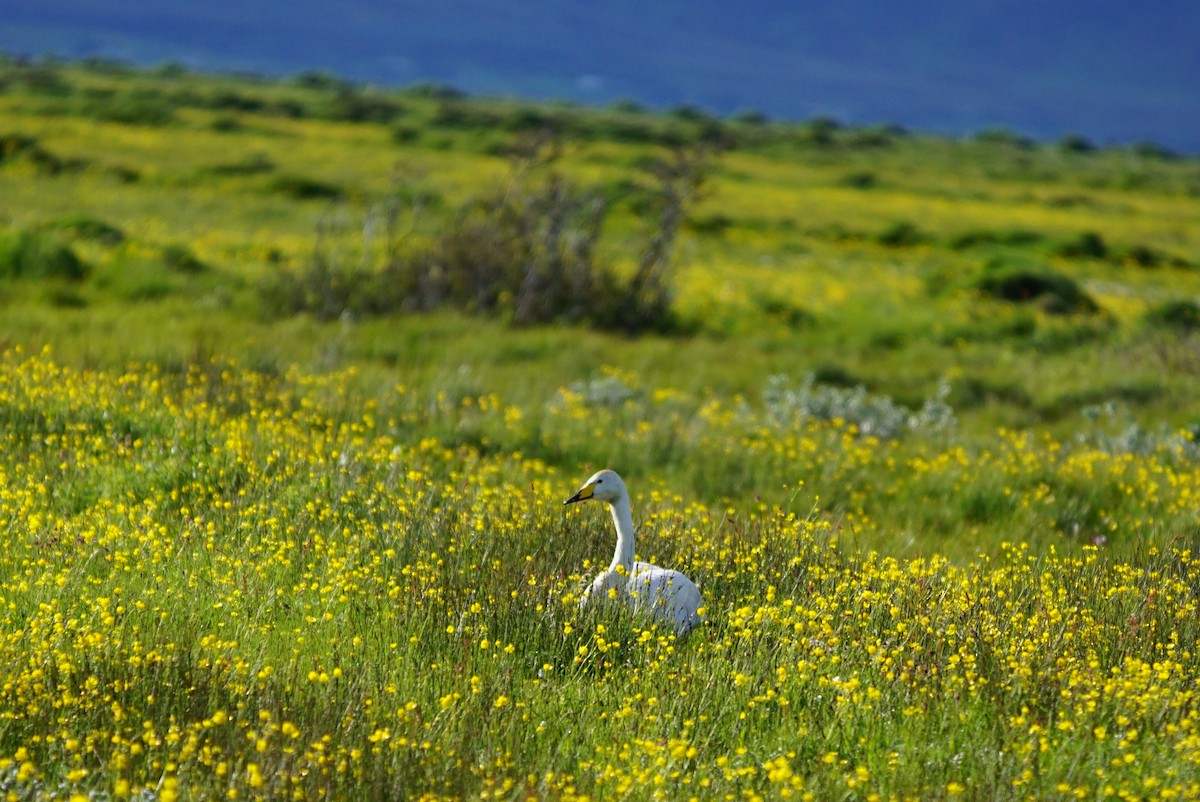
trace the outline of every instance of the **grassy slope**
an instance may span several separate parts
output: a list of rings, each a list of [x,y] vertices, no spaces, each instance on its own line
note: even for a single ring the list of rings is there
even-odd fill
[[[962,432],[987,437],[997,425],[1042,428],[1067,438],[1087,424],[1080,411],[1110,401],[1148,428],[1194,423],[1195,367],[1190,338],[1145,329],[1140,318],[1151,304],[1198,295],[1200,272],[1182,267],[1138,268],[1122,255],[1137,246],[1193,265],[1199,249],[1197,167],[1120,151],[1078,153],[996,137],[964,142],[835,130],[820,144],[809,129],[747,124],[731,129],[746,145],[720,156],[677,254],[678,309],[698,326],[695,337],[627,340],[570,329],[507,331],[502,324],[443,315],[320,323],[263,317],[255,288],[266,276],[305,265],[319,237],[348,265],[360,261],[369,209],[392,191],[423,191],[438,200],[417,219],[412,238],[430,235],[461,201],[504,182],[508,167],[491,150],[512,139],[504,121],[528,117],[531,109],[512,102],[447,103],[412,93],[391,99],[402,111],[390,125],[322,119],[344,105],[345,87],[316,88],[184,75],[66,72],[68,80],[37,89],[15,69],[1,98],[12,133],[30,136],[69,169],[53,174],[18,156],[0,165],[4,213],[15,227],[32,228],[75,216],[104,221],[127,234],[117,247],[78,238],[72,245],[95,269],[89,281],[69,288],[8,282],[0,337],[9,342],[54,345],[60,358],[101,366],[149,359],[177,366],[216,353],[276,372],[296,363],[321,372],[353,365],[378,388],[395,381],[431,388],[463,381],[535,411],[554,399],[559,388],[594,377],[603,365],[632,373],[636,383],[760,404],[768,376],[779,373],[864,385],[916,409],[945,380]],[[968,288],[990,262],[1054,269],[1076,278],[1104,309],[1102,315],[1053,317],[1031,308],[985,300]],[[563,169],[583,182],[605,185],[638,178],[634,166],[654,148],[593,137],[569,139]],[[567,109],[575,127],[601,132],[679,128],[688,122],[633,113]],[[1113,255],[1108,259],[1064,259],[1054,253],[1084,232],[1098,232]],[[606,246],[621,260],[643,226],[629,214],[613,216]],[[148,118],[165,108],[170,120],[152,125],[108,122],[130,97],[150,98],[132,112]],[[347,200],[299,199],[287,191],[298,179],[337,188]],[[207,267],[189,275],[163,265],[162,250],[181,246]],[[963,236],[1006,236],[1014,231],[1037,238],[1025,244],[952,247]],[[879,238],[902,223],[915,226],[913,243],[888,247]],[[274,111],[289,105],[310,115],[296,120]]]
[[[1082,382],[1098,397],[1130,395],[1130,387],[1161,383],[1161,365],[1145,360],[1136,322],[1148,303],[1197,294],[1193,270],[1134,270],[1123,264],[1061,261],[1045,255],[1054,243],[1098,231],[1115,251],[1139,245],[1191,260],[1197,249],[1194,165],[1155,162],[1116,152],[1082,155],[993,143],[957,143],[909,137],[887,148],[773,146],[765,152],[737,151],[722,157],[694,219],[721,221],[720,234],[691,234],[681,244],[679,259],[680,310],[700,321],[702,337],[669,346],[701,369],[700,386],[754,393],[769,372],[835,369],[910,403],[927,395],[943,375],[965,384],[999,385],[1000,408],[984,422],[1036,423],[1073,413]],[[128,248],[184,244],[216,272],[197,285],[151,276],[121,275],[120,255],[80,243],[98,269],[93,285],[82,290],[90,305],[64,317],[101,322],[131,295],[155,294],[137,283],[166,283],[172,289],[141,309],[151,321],[169,315],[192,320],[183,338],[146,337],[139,327],[107,351],[117,358],[163,356],[146,348],[173,350],[178,359],[216,330],[216,351],[240,351],[249,340],[258,360],[311,363],[332,332],[316,327],[276,351],[261,348],[280,324],[248,320],[257,279],[277,268],[267,257],[295,267],[305,262],[321,225],[334,221],[353,254],[367,206],[394,187],[395,169],[442,196],[444,210],[503,179],[504,161],[479,151],[506,138],[493,133],[431,128],[408,145],[395,145],[388,126],[184,110],[168,125],[149,127],[102,123],[80,116],[32,114],[48,102],[13,90],[3,99],[11,131],[32,135],[58,158],[88,160],[84,172],[35,177],[19,163],[0,171],[8,219],[25,227],[80,213],[111,223],[132,235]],[[1121,325],[1118,331],[1082,348],[1055,346],[1086,326],[1038,319],[1034,336],[1008,337],[977,324],[1013,313],[959,294],[930,298],[930,281],[965,284],[993,254],[986,249],[951,251],[946,242],[965,233],[1034,231],[1051,244],[1011,258],[1040,260],[1079,278]],[[639,145],[581,144],[573,147],[567,167],[587,181],[620,181],[647,148]],[[1187,382],[1176,374],[1162,388],[1138,400],[1148,417],[1186,423]],[[322,200],[299,201],[272,189],[282,177],[303,177],[343,189],[351,201],[335,208]],[[440,341],[429,358],[489,365],[497,355],[475,352],[475,323],[463,321],[455,349]],[[915,223],[930,243],[903,249],[880,247],[873,238],[900,221]],[[601,362],[638,367],[654,362],[654,342],[611,345]],[[386,348],[387,327],[369,325],[344,335],[355,354]],[[14,319],[9,333],[60,342],[63,323]],[[423,131],[433,111],[429,101],[409,99],[405,125]],[[789,310],[815,315],[816,325],[798,331],[786,324]],[[614,222],[616,247],[632,236],[633,221]],[[258,173],[228,175],[255,158],[271,165]],[[495,390],[525,384],[520,376],[496,375]],[[586,375],[599,365],[591,359],[555,383]],[[239,90],[273,99],[285,90],[268,86]],[[874,189],[845,187],[848,177],[871,176]],[[217,92],[200,78],[189,78],[192,93]],[[135,170],[141,180],[122,184],[112,171]],[[213,130],[213,123],[233,116],[236,130]],[[191,302],[207,307],[201,316],[181,312]]]
[[[69,113],[78,94],[30,93],[16,82],[0,95],[3,120],[61,160],[87,163],[52,175],[25,156],[0,162],[0,212],[23,229],[82,215],[121,228],[125,242],[72,241],[95,272],[81,285],[9,280],[0,286],[0,365],[2,578],[0,785],[28,797],[95,795],[384,798],[397,793],[628,797],[836,795],[988,798],[1197,792],[1195,499],[1200,490],[1194,447],[1169,428],[1194,421],[1195,337],[1143,327],[1147,305],[1198,294],[1195,270],[1054,255],[1060,244],[1097,231],[1118,255],[1138,244],[1195,264],[1200,253],[1196,167],[1117,152],[1074,154],[1001,142],[943,142],[912,136],[869,148],[848,131],[817,147],[801,129],[722,155],[678,255],[681,312],[699,324],[696,335],[631,339],[562,327],[521,330],[451,314],[316,323],[263,317],[255,287],[263,276],[305,263],[320,227],[354,261],[367,206],[390,188],[393,165],[445,199],[413,232],[425,237],[456,203],[504,176],[496,131],[433,126],[434,101],[405,96],[406,116],[392,126],[183,108],[166,125],[130,125]],[[635,488],[641,556],[685,569],[704,589],[713,625],[682,646],[639,620],[577,613],[577,587],[611,547],[603,511],[558,506],[592,464],[616,465]],[[918,406],[947,378],[958,425],[874,439],[847,422],[801,419],[795,390],[807,370]],[[1107,314],[1061,317],[984,299],[966,288],[990,258],[1049,265],[1082,281]],[[72,82],[216,92],[328,104],[329,92],[201,78],[68,74]],[[573,146],[563,168],[594,181],[623,180],[650,146],[593,140]],[[281,175],[341,186],[348,201],[298,200],[278,188]],[[1033,244],[950,247],[964,233],[1023,230],[1042,236]],[[1084,419],[1084,407],[1112,399],[1142,423]],[[638,220],[615,218],[609,248],[627,258]],[[916,225],[915,242],[888,246],[879,236],[901,221]],[[188,250],[205,269],[170,268],[164,247]],[[767,377],[782,371],[793,394],[770,397]],[[263,156],[270,169],[216,170]]]

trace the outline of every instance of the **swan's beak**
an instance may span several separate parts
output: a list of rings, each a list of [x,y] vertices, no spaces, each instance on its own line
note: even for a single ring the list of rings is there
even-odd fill
[[[574,503],[585,501],[593,497],[594,488],[594,484],[587,484],[575,494],[563,502],[564,505]]]

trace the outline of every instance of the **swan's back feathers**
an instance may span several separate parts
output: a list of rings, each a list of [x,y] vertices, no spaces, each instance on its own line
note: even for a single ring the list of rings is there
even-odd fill
[[[706,619],[698,612],[703,605],[702,595],[696,585],[681,572],[642,562],[636,562],[632,573],[628,576],[611,569],[601,573],[585,591],[579,605],[584,608],[594,600],[605,601],[611,598],[609,591],[616,590],[616,598],[634,610],[649,615],[661,623],[672,626],[677,636],[682,638]]]
[[[698,610],[703,606],[702,597],[696,585],[683,574],[678,571],[638,562],[635,566],[644,566],[641,571],[636,570],[627,587],[630,594],[634,596],[633,603],[635,609],[645,609],[650,615],[674,626],[677,636],[682,637],[704,621]]]

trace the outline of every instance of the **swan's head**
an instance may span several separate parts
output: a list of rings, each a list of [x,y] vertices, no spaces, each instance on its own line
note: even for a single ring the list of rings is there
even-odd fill
[[[579,491],[564,501],[564,505],[594,499],[611,503],[620,498],[628,498],[626,487],[618,474],[611,470],[605,469],[596,473],[586,481]]]

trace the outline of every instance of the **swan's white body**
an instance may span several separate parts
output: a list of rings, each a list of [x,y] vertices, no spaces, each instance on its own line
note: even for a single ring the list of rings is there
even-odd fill
[[[681,572],[634,560],[634,530],[628,492],[620,476],[610,470],[603,470],[590,477],[576,494],[563,503],[568,504],[594,499],[608,502],[617,533],[617,542],[611,565],[599,574],[583,594],[580,604],[583,608],[595,600],[605,601],[614,598],[673,627],[677,636],[682,637],[704,621],[702,596],[696,585]]]

